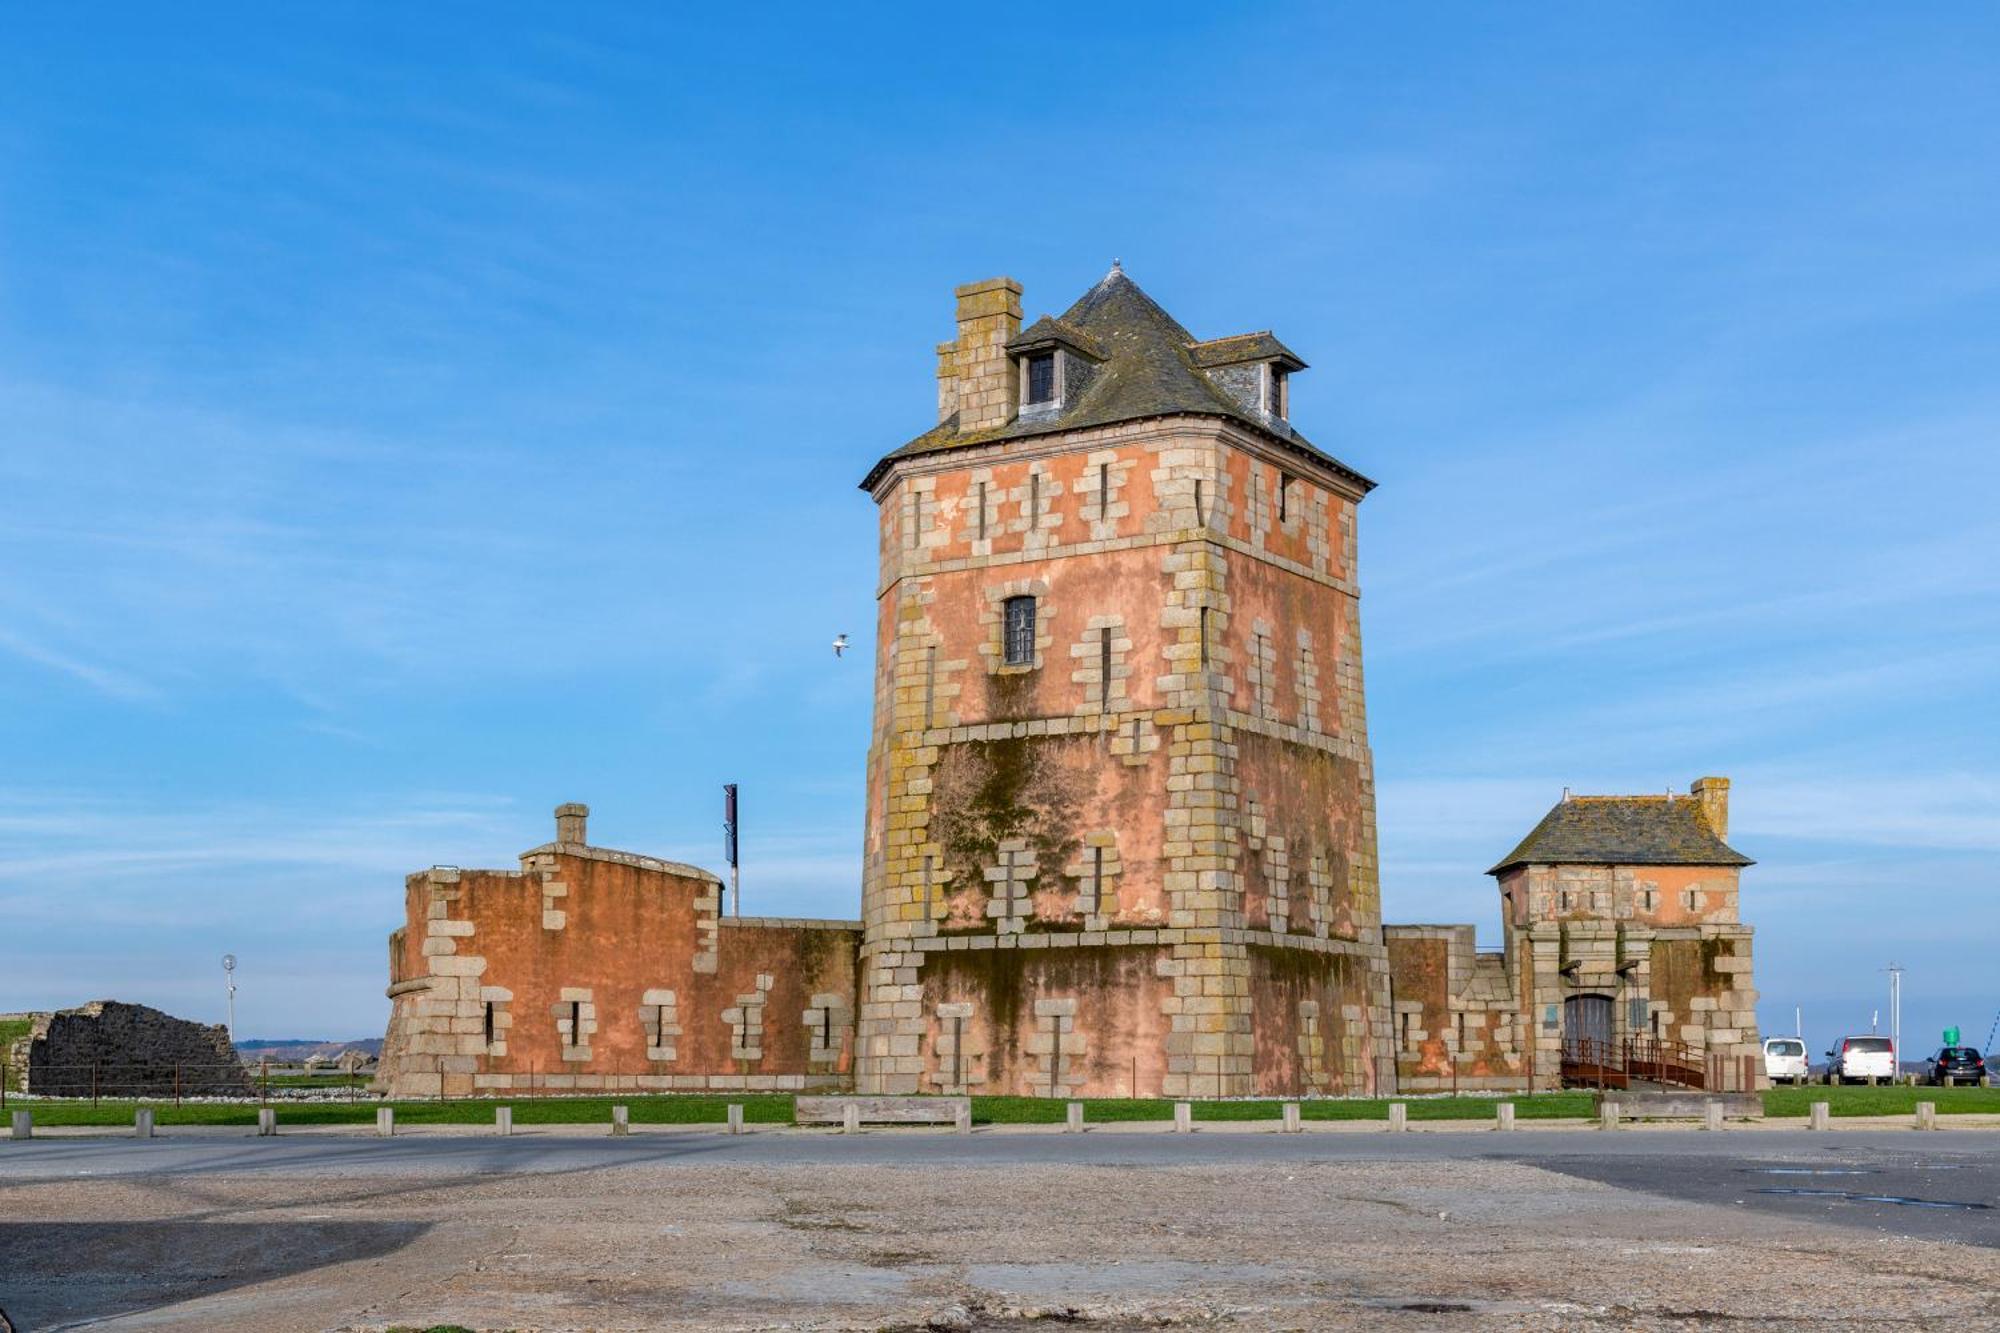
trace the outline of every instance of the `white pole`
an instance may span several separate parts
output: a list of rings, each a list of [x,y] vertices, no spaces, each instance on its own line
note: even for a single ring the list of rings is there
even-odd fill
[[[225,973],[227,997],[227,1030],[230,1040],[234,1042],[234,997],[237,989],[233,977],[236,961],[234,954],[225,954],[221,961]]]
[[[1894,1054],[1893,1069],[1893,1079],[1899,1082],[1901,1075],[1900,1013],[1900,981],[1902,970],[1901,965],[1892,964],[1889,970],[1891,975],[1892,1049]]]
[[[1795,1006],[1795,1037],[1802,1038],[1802,1006]]]

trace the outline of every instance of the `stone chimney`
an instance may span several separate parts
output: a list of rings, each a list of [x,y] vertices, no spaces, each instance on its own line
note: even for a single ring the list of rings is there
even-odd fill
[[[956,287],[958,337],[949,357],[953,398],[961,432],[993,429],[1007,424],[1016,414],[1019,393],[1015,363],[1005,347],[1020,331],[1022,285],[1011,278],[999,277]],[[940,348],[940,407],[942,413],[947,395],[945,384],[947,358]]]
[[[1690,795],[1700,802],[1704,818],[1718,838],[1726,839],[1729,831],[1729,793],[1731,782],[1727,777],[1707,776],[1695,780],[1690,787]]]
[[[557,831],[556,839],[557,843],[587,844],[586,823],[589,812],[588,806],[580,803],[566,803],[554,808]]]

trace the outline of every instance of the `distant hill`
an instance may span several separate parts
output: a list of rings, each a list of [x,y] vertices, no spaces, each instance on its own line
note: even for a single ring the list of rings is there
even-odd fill
[[[346,1041],[335,1041],[312,1039],[249,1039],[236,1041],[235,1046],[240,1055],[246,1058],[268,1058],[275,1061],[301,1062],[315,1055],[324,1055],[331,1059],[348,1050],[358,1051],[372,1059],[379,1057],[382,1045],[381,1037]]]

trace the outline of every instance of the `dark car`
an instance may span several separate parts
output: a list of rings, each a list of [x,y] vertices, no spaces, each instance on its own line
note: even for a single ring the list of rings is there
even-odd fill
[[[1961,1082],[1979,1086],[1986,1073],[1985,1063],[1978,1049],[1965,1046],[1941,1047],[1928,1061],[1927,1082],[1937,1086],[1947,1086]]]

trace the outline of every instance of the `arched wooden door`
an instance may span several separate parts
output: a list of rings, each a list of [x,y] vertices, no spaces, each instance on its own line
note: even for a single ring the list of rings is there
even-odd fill
[[[1613,998],[1600,994],[1578,994],[1564,1000],[1563,1027],[1564,1046],[1567,1050],[1592,1061],[1603,1060],[1611,1049],[1613,1034]]]

